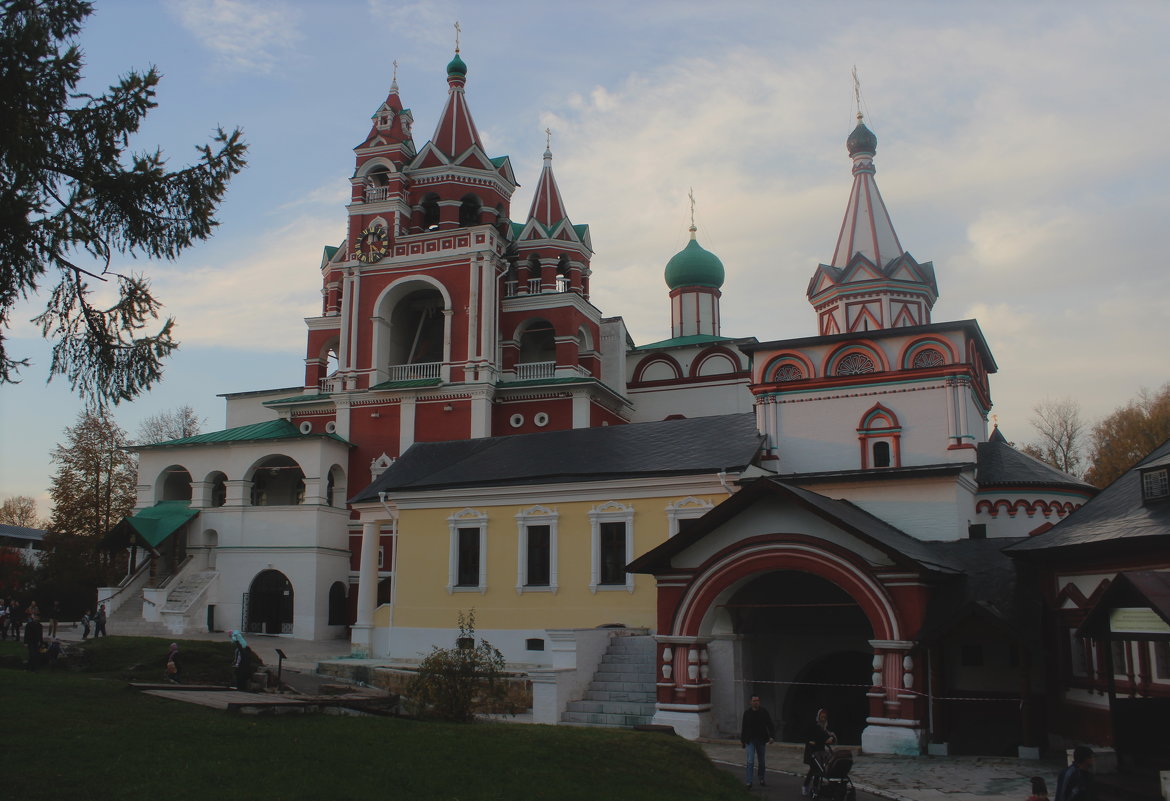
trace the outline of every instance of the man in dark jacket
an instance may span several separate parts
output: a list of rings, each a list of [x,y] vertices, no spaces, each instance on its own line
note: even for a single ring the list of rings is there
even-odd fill
[[[1092,772],[1095,756],[1093,752],[1088,746],[1079,745],[1074,748],[1073,755],[1073,762],[1058,776],[1056,793],[1054,801],[1095,801]]]
[[[759,696],[751,696],[749,709],[745,710],[742,717],[740,739],[742,747],[746,748],[746,760],[745,783],[748,788],[752,787],[753,766],[758,760],[758,773],[760,786],[766,786],[765,746],[773,741],[775,731],[773,722],[767,710],[761,707]]]
[[[41,660],[40,650],[43,640],[43,628],[38,615],[31,615],[25,627],[24,640],[28,648],[28,670],[36,670]]]

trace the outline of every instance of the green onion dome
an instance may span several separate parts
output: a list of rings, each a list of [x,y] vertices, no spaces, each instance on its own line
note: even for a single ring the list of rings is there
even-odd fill
[[[665,267],[665,281],[671,290],[681,287],[698,286],[720,288],[725,280],[725,267],[719,258],[699,245],[695,237],[695,229],[692,228],[690,241],[685,248],[671,258]]]
[[[447,66],[447,73],[449,76],[456,75],[460,75],[465,76],[467,71],[467,67],[457,52],[454,57]]]

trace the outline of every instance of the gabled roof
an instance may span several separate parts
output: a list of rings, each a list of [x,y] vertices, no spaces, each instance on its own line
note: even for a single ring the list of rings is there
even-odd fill
[[[763,441],[756,429],[754,413],[741,414],[430,443],[415,443],[371,485],[357,494],[350,503],[376,501],[380,492],[390,493],[459,488],[613,480],[631,478],[741,471],[753,462]]]
[[[1110,613],[1114,608],[1125,607],[1130,608],[1145,607],[1151,609],[1165,624],[1170,625],[1170,571],[1127,571],[1118,574],[1098,600],[1082,624],[1080,630],[1081,636],[1090,635],[1099,636],[1110,630],[1111,618]],[[1130,632],[1125,639],[1141,639]]]
[[[348,444],[345,440],[335,434],[302,434],[297,426],[286,420],[278,419],[163,442],[132,446],[128,450],[145,450],[166,447],[192,446],[210,444],[235,443],[312,438],[327,438]]]
[[[655,573],[672,569],[671,559],[763,498],[773,498],[798,505],[886,553],[898,564],[911,565],[930,572],[950,574],[957,571],[958,565],[937,547],[938,543],[921,541],[847,501],[833,499],[770,477],[754,480],[737,493],[682,529],[677,535],[633,561],[627,567],[628,572]]]
[[[1088,551],[1112,549],[1125,545],[1144,548],[1165,547],[1170,543],[1170,501],[1147,504],[1143,502],[1141,475],[1142,469],[1170,455],[1170,440],[1167,440],[1088,502],[1047,531],[1023,541],[1006,549],[1009,554],[1021,557],[1067,551]]]
[[[978,466],[977,481],[980,487],[1056,487],[1081,491],[1089,495],[1096,494],[1096,488],[1091,485],[1014,448],[996,427],[987,442],[977,444],[977,462]]]

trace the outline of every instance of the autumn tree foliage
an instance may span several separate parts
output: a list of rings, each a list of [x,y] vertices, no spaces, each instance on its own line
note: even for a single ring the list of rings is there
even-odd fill
[[[0,384],[16,382],[29,361],[9,354],[6,341],[16,303],[47,289],[45,309],[34,320],[53,347],[49,378],[60,375],[87,401],[105,403],[133,399],[160,379],[164,360],[179,344],[172,337],[173,319],[164,319],[153,333],[161,306],[145,277],[118,271],[113,263],[116,256],[173,260],[195,243],[208,238],[218,223],[214,215],[232,177],[245,166],[245,147],[239,131],[218,130],[211,144],[198,146],[195,164],[172,171],[160,150],[130,151],[131,139],[155,104],[160,71],[129,72],[101,96],[78,92],[84,57],[74,42],[93,7],[82,0],[0,0]],[[98,305],[92,293],[95,282],[117,288],[111,306]]]
[[[1137,398],[1116,410],[1093,428],[1090,440],[1090,467],[1085,477],[1087,481],[1102,488],[1119,477],[1156,447],[1170,437],[1170,382],[1155,391],[1141,390]]]

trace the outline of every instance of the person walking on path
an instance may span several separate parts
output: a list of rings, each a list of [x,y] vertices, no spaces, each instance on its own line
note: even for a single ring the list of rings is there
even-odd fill
[[[1095,801],[1096,797],[1093,786],[1093,777],[1092,772],[1095,760],[1095,756],[1090,747],[1083,745],[1079,745],[1074,748],[1073,755],[1073,762],[1058,776],[1055,801]]]
[[[166,657],[164,669],[164,677],[169,681],[176,683],[180,683],[181,671],[181,665],[179,657],[179,647],[176,642],[171,642],[168,653]]]
[[[250,668],[250,662],[247,643],[241,632],[232,629],[229,636],[235,646],[233,666],[235,672],[236,686],[239,691],[246,691]]]
[[[83,640],[87,640],[90,634],[92,615],[88,608],[83,614],[80,621],[83,628]]]
[[[815,761],[816,755],[829,746],[836,743],[836,735],[828,729],[828,711],[822,708],[817,711],[816,719],[805,742],[803,762],[809,766],[802,787],[802,796],[808,796],[813,777],[820,771]]]
[[[761,787],[766,785],[765,747],[774,740],[775,727],[768,711],[762,707],[759,696],[751,696],[750,707],[744,711],[741,722],[740,743],[746,750],[745,781],[747,787],[752,788],[753,765],[758,762],[758,776]]]
[[[56,638],[57,635],[58,623],[61,611],[59,601],[53,601],[50,607],[50,611],[49,638]]]
[[[35,671],[39,665],[41,657],[40,650],[43,640],[43,627],[37,615],[31,615],[25,626],[24,641],[28,649],[28,670]]]
[[[107,617],[106,612],[106,608],[104,604],[100,604],[97,612],[94,617],[94,637],[103,636],[108,636],[106,629],[106,623]]]

